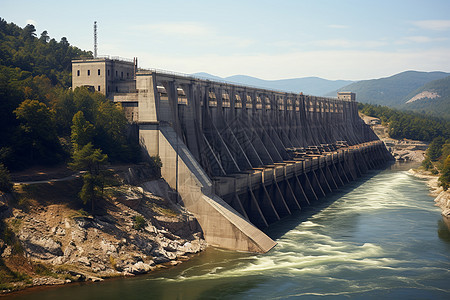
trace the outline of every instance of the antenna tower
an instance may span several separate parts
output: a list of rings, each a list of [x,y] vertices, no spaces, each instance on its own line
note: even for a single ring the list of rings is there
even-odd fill
[[[98,22],[94,21],[94,58],[97,58],[97,23]]]

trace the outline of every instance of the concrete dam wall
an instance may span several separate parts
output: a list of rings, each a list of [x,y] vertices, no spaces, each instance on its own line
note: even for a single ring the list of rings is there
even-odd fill
[[[321,197],[360,176],[369,169],[378,167],[390,158],[384,146],[358,116],[356,102],[273,91],[153,72],[139,72],[136,77],[137,95],[131,96],[131,100],[138,99],[139,126],[142,143],[151,155],[159,154],[163,163],[162,174],[169,184],[179,192],[186,207],[197,215],[208,243],[225,248],[247,251],[266,252],[276,244],[257,228],[266,227],[306,205],[311,205]]]
[[[356,102],[351,98],[342,100],[283,92],[200,79],[174,74],[142,70],[132,75],[130,80],[110,81],[116,87],[107,96],[122,104],[129,120],[138,124],[141,143],[149,155],[159,155],[163,163],[162,175],[169,185],[178,192],[185,207],[196,216],[203,230],[205,238],[210,245],[241,251],[266,252],[277,244],[260,230],[307,205],[314,205],[320,198],[359,177],[368,170],[382,166],[391,157],[384,145],[358,115]],[[82,68],[89,68],[83,61],[76,61]],[[111,88],[98,85],[98,91]]]

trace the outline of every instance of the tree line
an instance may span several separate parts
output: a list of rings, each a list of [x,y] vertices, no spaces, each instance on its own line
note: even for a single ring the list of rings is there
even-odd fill
[[[366,115],[379,118],[383,124],[388,126],[388,132],[391,137],[397,139],[403,139],[403,138],[430,142],[437,137],[442,137],[445,139],[450,139],[450,121],[445,119],[441,119],[427,115],[423,115],[416,113],[394,109],[384,106],[359,103],[358,105],[359,111]]]
[[[450,139],[445,140],[443,137],[436,137],[430,144],[426,152],[425,159],[422,163],[422,165],[426,170],[431,171],[432,174],[439,175],[439,183],[445,191],[450,187]]]
[[[32,76],[45,75],[50,80],[53,85],[59,84],[66,88],[71,86],[71,59],[78,57],[92,57],[92,52],[88,51],[84,51],[71,45],[65,36],[59,42],[49,36],[47,31],[43,31],[38,39],[34,25],[30,24],[26,25],[23,29],[13,23],[7,23],[5,19],[0,18],[0,65],[6,67],[23,71],[23,76]]]

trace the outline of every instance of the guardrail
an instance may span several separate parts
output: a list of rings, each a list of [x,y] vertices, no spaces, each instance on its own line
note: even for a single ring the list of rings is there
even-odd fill
[[[206,81],[215,82],[228,85],[232,85],[240,87],[249,88],[281,93],[286,94],[286,93],[298,95],[299,93],[292,91],[281,90],[273,89],[269,89],[266,87],[249,85],[236,82],[217,79],[213,79],[206,77],[202,76],[198,76],[174,71],[170,71],[161,69],[153,68],[138,68],[138,71],[151,72],[181,77],[189,79],[201,80]]]

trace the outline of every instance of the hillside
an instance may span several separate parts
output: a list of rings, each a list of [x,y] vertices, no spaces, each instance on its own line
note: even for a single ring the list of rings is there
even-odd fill
[[[12,73],[21,71],[19,80],[24,80],[29,77],[34,76],[45,75],[50,80],[53,85],[59,84],[65,87],[71,87],[71,60],[81,56],[92,57],[92,53],[78,48],[71,45],[65,36],[58,42],[49,36],[47,31],[43,31],[38,38],[34,25],[29,24],[23,28],[21,28],[13,23],[7,23],[4,19],[0,18],[0,66],[6,67],[1,73],[7,72]]]
[[[138,142],[127,136],[127,122],[122,110],[103,95],[94,93],[82,88],[71,90],[71,60],[80,57],[92,57],[92,53],[80,49],[71,45],[64,36],[59,43],[49,36],[47,31],[43,31],[38,38],[35,27],[29,24],[22,28],[12,23],[8,23],[0,17],[0,129],[0,165],[6,166],[10,171],[28,168],[34,165],[52,165],[67,161],[71,153],[71,134],[73,117],[79,113],[94,127],[93,132],[89,131],[87,141],[107,154],[109,162],[118,161],[129,162],[132,155],[135,162],[138,158]],[[134,143],[134,150],[129,147]]]
[[[438,137],[442,137],[446,139],[450,138],[450,121],[432,116],[428,116],[408,111],[403,111],[385,106],[359,103],[358,106],[359,112],[367,116],[378,118],[381,120],[382,124],[388,125],[388,133],[391,138],[398,139],[404,139],[419,140],[429,142]]]
[[[357,101],[359,102],[397,107],[401,106],[405,102],[405,98],[414,91],[420,88],[427,83],[436,80],[441,79],[450,75],[449,73],[439,72],[429,72],[407,71],[389,77],[377,79],[367,80],[356,82],[338,89],[338,91],[351,91],[357,94]],[[329,96],[334,96],[336,92],[326,94]]]
[[[324,95],[329,92],[340,88],[353,82],[352,81],[342,80],[331,80],[315,77],[310,77],[274,80],[265,80],[254,77],[243,75],[235,75],[224,78],[202,72],[193,74],[191,75],[213,80],[226,81],[246,85],[278,90],[294,92],[295,93],[302,93],[311,95],[320,96]],[[336,97],[336,94],[332,95]]]
[[[446,118],[450,118],[450,76],[429,82],[420,88],[407,95],[404,99],[404,103],[400,108],[421,112],[434,114]]]
[[[188,259],[190,255],[205,249],[206,243],[202,237],[201,229],[193,216],[169,200],[168,195],[173,192],[163,180],[149,180],[151,175],[146,167],[141,165],[127,166],[116,170],[111,178],[111,185],[106,186],[99,213],[93,216],[88,215],[81,207],[77,195],[82,183],[82,179],[74,178],[69,180],[41,183],[16,184],[13,195],[0,193],[0,295],[6,292],[33,286],[62,284],[84,281],[100,281],[104,278],[136,275],[178,264]]]

